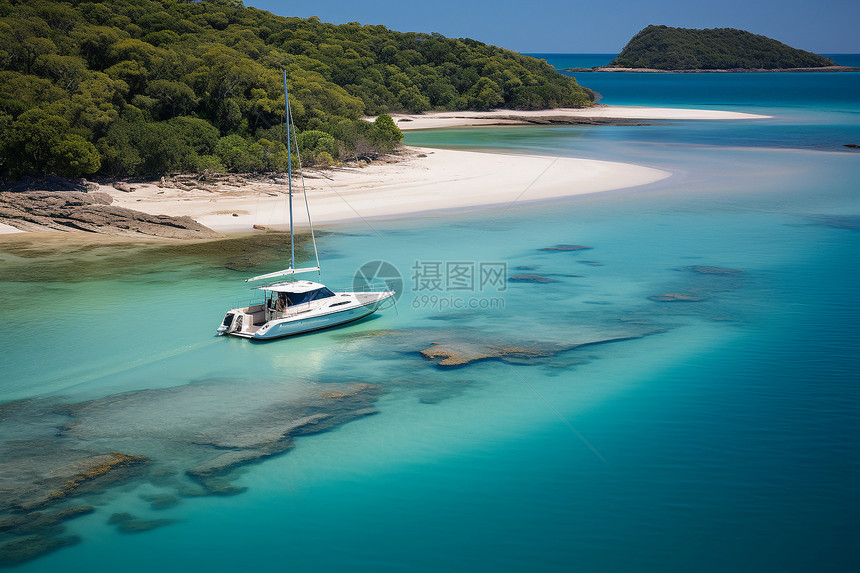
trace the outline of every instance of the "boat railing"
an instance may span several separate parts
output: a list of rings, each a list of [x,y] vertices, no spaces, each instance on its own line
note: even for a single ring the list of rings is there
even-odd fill
[[[250,299],[252,300],[241,301],[235,302],[231,308],[232,309],[241,309],[248,308],[256,306],[263,304],[259,299]]]
[[[394,289],[384,282],[378,282],[374,283],[369,283],[362,285],[354,285],[350,291],[345,290],[341,290],[335,291],[337,295],[344,292],[372,292],[381,290],[386,291],[392,290]]]
[[[309,301],[288,306],[282,311],[270,310],[270,319],[274,320],[292,317],[301,314],[311,311],[313,308],[313,303],[319,301]]]

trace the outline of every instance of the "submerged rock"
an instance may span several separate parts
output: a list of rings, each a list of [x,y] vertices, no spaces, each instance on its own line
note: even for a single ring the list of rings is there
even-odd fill
[[[400,360],[404,354],[413,354],[421,357],[424,361],[442,371],[486,361],[495,360],[511,364],[547,364],[557,356],[583,348],[635,339],[664,332],[666,328],[647,320],[632,322],[622,317],[605,318],[605,313],[601,312],[602,323],[583,324],[575,330],[560,330],[555,339],[538,340],[526,338],[526,331],[506,337],[493,337],[483,328],[432,328],[368,331],[340,337],[355,345],[354,351],[366,352],[379,360]],[[405,376],[398,380],[397,375],[387,384],[407,387],[419,387],[432,384],[449,384],[455,381],[449,377],[423,373],[420,363],[416,363],[414,372],[404,371]],[[581,363],[581,357],[565,355],[558,363]],[[429,376],[425,382],[419,381],[422,376]]]
[[[512,341],[495,343],[486,341],[481,334],[462,333],[454,339],[444,342],[430,342],[431,346],[419,351],[423,357],[430,360],[437,366],[443,368],[461,367],[481,361],[494,360],[515,364],[530,364],[539,359],[549,358],[561,353],[585,347],[636,339],[651,334],[663,332],[662,328],[651,327],[649,328],[632,328],[603,335],[595,335],[579,341],[557,342]]]
[[[713,275],[725,275],[740,274],[744,272],[738,269],[709,266],[703,266],[696,265],[692,266],[684,267],[680,270],[686,270],[700,274]]]
[[[174,495],[165,493],[166,494],[146,494],[139,496],[142,500],[150,502],[150,507],[155,510],[164,510],[172,508],[180,504],[181,500]]]
[[[237,391],[246,381],[211,380],[176,387],[128,392],[79,403],[60,405],[51,399],[25,400],[0,405],[3,432],[0,436],[0,532],[2,536],[40,534],[9,548],[9,556],[31,552],[35,556],[62,545],[62,521],[90,512],[92,508],[70,508],[49,514],[31,513],[37,509],[83,494],[97,494],[133,479],[149,479],[151,473],[158,489],[173,488],[178,495],[235,495],[245,490],[232,484],[235,469],[289,451],[297,437],[320,432],[376,412],[372,406],[382,393],[381,386],[358,383],[304,383],[300,386],[254,380],[254,392]],[[124,534],[143,532],[174,522],[170,520],[144,520],[121,514],[110,518]],[[165,493],[142,496],[152,503],[153,509],[164,509],[180,503],[178,497]],[[207,404],[200,408],[188,408],[189,404]]]
[[[13,567],[35,559],[62,548],[78,544],[81,540],[79,536],[49,537],[38,534],[13,540],[0,546],[0,567]]]
[[[699,297],[678,293],[667,293],[665,294],[648,296],[650,300],[658,302],[699,302],[705,299]]]
[[[808,219],[817,224],[839,229],[852,230],[860,230],[860,216],[852,215],[812,215],[807,217]]]
[[[107,522],[109,524],[116,524],[135,519],[135,518],[132,514],[125,512],[115,513],[111,515]]]
[[[108,524],[116,525],[119,532],[128,534],[145,532],[178,522],[173,519],[140,519],[129,513],[114,513],[108,520]]]
[[[198,495],[219,496],[224,497],[238,495],[247,491],[247,487],[236,486],[226,477],[214,476],[216,477],[206,477],[194,476],[193,469],[187,474],[197,481],[199,485],[203,487],[203,491]],[[187,497],[191,497],[195,495],[188,492],[182,492]],[[255,458],[252,460],[248,459],[248,462],[259,460],[261,458]],[[231,470],[237,466],[231,466]]]
[[[261,449],[252,449],[226,452],[186,470],[186,474],[201,484],[211,493],[219,495],[232,495],[241,492],[237,489],[224,489],[225,480],[215,478],[227,474],[239,466],[259,461],[276,453],[282,453],[291,447],[291,443],[281,439],[276,451],[268,451]]]
[[[171,519],[153,519],[149,520],[137,519],[121,522],[117,527],[117,531],[127,534],[138,533],[142,533],[166,526],[177,522],[177,520]]]
[[[564,244],[560,244],[552,247],[547,247],[539,249],[540,251],[551,252],[562,252],[577,251],[588,250],[593,249],[593,247],[581,245]]]
[[[148,461],[146,457],[116,452],[88,455],[86,451],[68,449],[60,443],[53,444],[45,440],[36,442],[25,442],[18,444],[3,444],[4,455],[0,461],[0,474],[5,475],[0,481],[0,490],[3,494],[0,511],[28,512],[49,506],[81,493],[96,492],[126,481],[139,473],[140,467]]]
[[[420,404],[438,404],[445,400],[461,395],[469,386],[473,382],[470,380],[459,380],[444,385],[434,384],[435,387],[420,392],[419,397]]]
[[[475,312],[454,311],[450,312],[446,312],[426,317],[429,320],[440,321],[463,322],[471,321],[474,317],[480,316],[481,313]]]
[[[529,358],[551,356],[553,352],[546,350],[542,350],[519,347],[499,347],[478,343],[462,342],[445,344],[441,343],[435,343],[429,348],[419,351],[423,356],[431,360],[441,358],[435,363],[439,366],[447,367],[460,366],[479,361],[492,359],[523,358]]]
[[[74,474],[61,485],[58,490],[52,492],[51,497],[55,499],[68,497],[72,495],[80,488],[101,479],[110,481],[123,480],[111,474],[116,470],[143,464],[149,461],[148,457],[132,455],[118,452],[112,452],[105,454],[87,457],[74,464],[72,469],[76,470]]]
[[[240,466],[257,462],[290,450],[296,437],[324,431],[352,420],[376,412],[371,406],[382,392],[379,386],[358,383],[313,385],[301,392],[273,384],[258,395],[248,395],[236,400],[234,383],[194,384],[170,388],[129,392],[69,406],[67,410],[74,420],[60,432],[64,437],[109,442],[126,439],[130,435],[146,436],[136,446],[156,458],[163,450],[176,451],[188,477],[212,494],[231,495],[244,490],[227,486],[225,476]],[[190,401],[209,403],[210,407],[189,413],[184,405]],[[153,415],[158,415],[162,423],[153,425]]]
[[[542,284],[549,283],[558,283],[559,281],[545,276],[534,274],[522,274],[518,275],[514,275],[508,278],[508,282],[515,283],[538,283]]]
[[[55,535],[63,532],[62,522],[92,513],[95,507],[90,506],[76,506],[52,513],[33,512],[26,514],[12,514],[0,517],[0,532],[15,535],[29,535],[33,534],[46,535]]]

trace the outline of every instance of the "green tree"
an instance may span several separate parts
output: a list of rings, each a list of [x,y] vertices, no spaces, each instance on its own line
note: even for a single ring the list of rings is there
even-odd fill
[[[296,138],[300,149],[303,153],[324,151],[334,155],[336,152],[336,142],[333,136],[326,132],[317,130],[310,130],[299,134]]]
[[[500,105],[504,102],[503,92],[497,83],[490,79],[482,76],[466,94],[468,104],[471,109],[484,110],[492,109]]]
[[[296,138],[301,154],[301,158],[305,165],[314,165],[329,166],[333,164],[338,153],[337,142],[333,136],[325,131],[315,130],[310,130],[298,134]]]
[[[232,134],[220,138],[216,145],[215,154],[226,168],[231,171],[242,172],[247,172],[254,171],[260,168],[250,150],[250,143],[240,135],[236,134]]]
[[[31,16],[31,17],[13,19],[9,18],[0,18],[0,43],[9,55],[9,69],[31,75],[33,66],[38,57],[47,54],[57,53],[57,48],[50,36],[50,28],[45,21],[40,18]]]
[[[33,107],[43,107],[51,103],[59,101],[67,97],[67,93],[54,85],[51,81],[11,71],[0,71],[0,110],[5,111],[11,115],[16,116]]]
[[[102,156],[102,164],[109,175],[118,176],[138,175],[144,161],[138,147],[144,126],[143,113],[129,105],[124,112],[123,116],[109,127],[105,136],[97,143]]]
[[[55,54],[44,54],[37,57],[34,62],[33,71],[37,75],[51,79],[56,85],[69,92],[75,92],[81,83],[87,79],[89,74],[85,60],[76,56],[66,56]]]
[[[165,173],[180,172],[194,167],[197,154],[178,126],[167,122],[143,123],[139,138],[136,144],[143,161],[138,170],[138,174],[151,176]]]
[[[194,152],[199,155],[208,155],[213,153],[218,142],[219,136],[218,129],[208,122],[202,119],[193,117],[177,117],[168,121],[168,124],[172,126],[181,136]]]
[[[100,166],[100,158],[93,144],[74,134],[69,132],[69,123],[63,118],[38,109],[31,109],[21,114],[10,126],[6,143],[3,147],[4,157],[2,163],[8,166],[13,176],[35,173],[47,174],[53,171],[64,175],[75,176],[96,172]]]
[[[167,80],[154,80],[148,83],[145,91],[146,95],[154,99],[157,103],[157,114],[159,118],[164,119],[184,115],[193,110],[196,105],[197,99],[193,90],[186,84],[179,82]]]
[[[80,136],[73,134],[69,134],[56,145],[53,151],[54,155],[52,163],[54,168],[58,174],[68,177],[78,177],[82,175],[94,173],[99,170],[101,163],[100,155],[94,145]]]
[[[391,151],[402,140],[403,136],[402,132],[396,125],[391,117],[385,114],[382,114],[373,121],[373,129],[371,135],[371,139],[382,151]]]
[[[150,75],[149,71],[141,62],[134,60],[123,60],[105,70],[105,73],[112,79],[118,81],[123,81],[129,88],[130,95],[138,94],[143,92]]]
[[[429,110],[431,106],[429,98],[423,95],[416,86],[411,86],[404,89],[398,94],[398,100],[403,106],[407,110],[413,113],[418,113]]]
[[[109,56],[112,46],[128,35],[125,31],[106,26],[100,26],[85,25],[75,28],[71,33],[72,39],[77,43],[79,52],[87,61],[92,69],[101,71],[111,65]],[[83,4],[82,10],[89,6],[102,7],[109,16],[110,10],[102,4]],[[94,16],[92,21],[102,22],[101,18]]]
[[[286,146],[281,142],[262,138],[248,145],[248,152],[253,159],[251,171],[281,172],[287,169],[288,160]]]

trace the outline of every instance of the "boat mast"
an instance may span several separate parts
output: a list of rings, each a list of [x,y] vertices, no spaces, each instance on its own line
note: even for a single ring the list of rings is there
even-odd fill
[[[311,220],[304,180],[301,170],[301,156],[298,144],[296,148],[298,168],[300,174],[307,215],[313,244],[316,263],[315,267],[296,269],[295,262],[293,208],[291,148],[291,137],[290,126],[292,122],[292,117],[287,90],[286,70],[283,69],[286,116],[285,116],[288,159],[288,177],[290,232],[290,245],[291,249],[290,260],[290,268],[253,277],[245,280],[247,282],[284,276],[290,276],[301,273],[314,272],[321,274],[319,259],[315,238],[313,225]]]
[[[291,250],[290,269],[295,268],[294,257],[294,241],[293,218],[292,195],[292,178],[291,159],[290,118],[291,118],[287,88],[287,81],[286,70],[282,69],[283,73],[285,100],[285,112],[286,134],[288,157],[288,179],[289,201],[290,237]]]

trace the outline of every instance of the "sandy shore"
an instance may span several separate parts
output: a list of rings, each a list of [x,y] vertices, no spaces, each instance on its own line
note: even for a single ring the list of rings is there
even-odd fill
[[[560,124],[566,120],[577,121],[591,118],[606,119],[645,120],[744,120],[769,118],[770,116],[746,113],[712,110],[669,108],[659,108],[632,106],[612,106],[598,105],[591,108],[566,108],[532,111],[506,110],[496,110],[485,112],[470,111],[452,112],[435,112],[417,115],[407,114],[393,114],[392,117],[402,131],[455,127],[503,125],[518,125],[543,122],[551,120]]]
[[[384,217],[396,217],[416,213],[494,205],[508,205],[613,190],[652,183],[670,176],[669,172],[636,165],[584,159],[411,148],[406,148],[395,161],[374,163],[362,168],[342,168],[320,173],[308,173],[305,180],[314,225]],[[234,232],[251,230],[254,225],[280,229],[288,225],[286,183],[274,182],[244,186],[184,190],[137,184],[132,192],[123,192],[107,186],[101,188],[115,197],[114,204],[150,213],[177,216],[187,215],[217,231]],[[303,203],[300,197],[294,197],[295,224],[299,227],[308,226]]]

